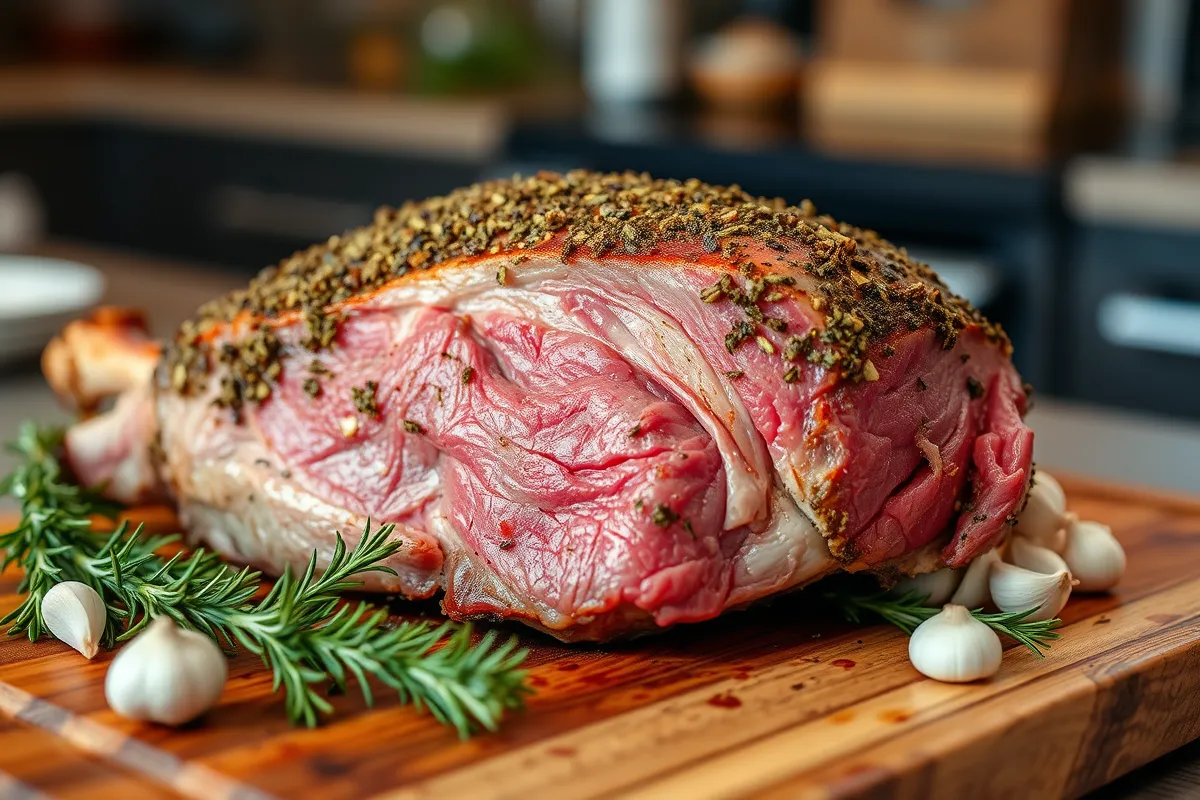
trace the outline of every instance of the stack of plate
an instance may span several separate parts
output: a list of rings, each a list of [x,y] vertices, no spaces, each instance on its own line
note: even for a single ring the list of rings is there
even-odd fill
[[[81,264],[57,259],[25,256],[0,255],[0,365],[36,355],[64,325],[98,303],[104,291],[104,278],[97,269]]]

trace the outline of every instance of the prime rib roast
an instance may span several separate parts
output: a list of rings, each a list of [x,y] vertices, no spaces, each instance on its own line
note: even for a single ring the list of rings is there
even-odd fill
[[[66,436],[67,461],[79,479],[127,502],[171,500],[192,540],[273,574],[329,554],[337,531],[353,545],[367,520],[395,523],[394,575],[368,575],[368,589],[420,599],[440,594],[451,618],[517,619],[566,640],[599,640],[704,620],[839,571],[873,571],[883,580],[967,563],[1002,540],[1024,500],[1031,473],[1032,433],[1022,422],[1028,391],[1010,362],[1010,340],[926,267],[872,232],[734,188],[626,174],[574,172],[483,183],[376,214],[374,223],[305,250],[262,272],[245,288],[206,304],[163,346],[149,339],[136,314],[109,309],[71,326],[46,350],[44,368],[55,390],[86,413]]]

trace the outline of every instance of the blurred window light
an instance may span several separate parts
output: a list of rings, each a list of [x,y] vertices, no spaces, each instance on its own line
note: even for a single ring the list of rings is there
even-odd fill
[[[1195,357],[1200,356],[1200,303],[1120,292],[1107,295],[1097,306],[1097,326],[1102,337],[1111,344],[1121,347]]]

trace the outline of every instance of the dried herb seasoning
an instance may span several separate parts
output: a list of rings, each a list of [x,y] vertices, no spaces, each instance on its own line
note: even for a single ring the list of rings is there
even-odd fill
[[[651,515],[651,521],[660,527],[664,528],[669,527],[679,519],[679,515],[664,504],[657,504]]]
[[[362,414],[373,417],[379,417],[379,411],[376,396],[378,385],[376,381],[367,381],[363,387],[351,387],[352,400],[355,407]]]
[[[785,363],[802,357],[848,378],[864,379],[871,341],[897,330],[934,329],[947,349],[953,347],[962,328],[977,327],[1009,353],[1007,336],[965,301],[953,295],[931,270],[873,233],[819,215],[808,201],[795,205],[697,181],[658,180],[638,173],[602,174],[578,170],[564,175],[552,173],[475,184],[429,200],[378,210],[373,223],[297,253],[258,275],[247,287],[210,302],[180,328],[166,355],[169,387],[184,394],[198,391],[216,368],[223,372],[219,402],[234,407],[268,398],[285,352],[269,329],[301,320],[305,329],[300,344],[314,351],[333,348],[349,302],[414,273],[449,267],[462,259],[502,253],[514,264],[535,256],[563,259],[598,258],[615,250],[629,256],[651,256],[664,242],[694,242],[698,260],[723,274],[700,293],[705,303],[731,302],[741,308],[747,318],[733,323],[725,343],[731,353],[747,339],[761,335],[760,326],[784,333],[784,320],[765,316],[759,303],[806,302],[824,316],[804,353],[785,346],[780,356]],[[495,280],[508,283],[507,266],[499,264]],[[782,254],[766,260],[751,244]],[[224,358],[226,345],[232,345],[239,355]],[[791,364],[781,364],[780,375],[793,374]],[[242,321],[254,321],[247,334]]]

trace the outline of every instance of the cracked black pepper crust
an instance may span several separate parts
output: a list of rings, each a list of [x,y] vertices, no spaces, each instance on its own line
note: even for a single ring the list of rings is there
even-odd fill
[[[867,356],[873,340],[902,329],[934,328],[948,350],[964,327],[977,326],[1007,352],[1011,350],[1007,337],[964,300],[952,294],[931,269],[871,232],[819,215],[808,200],[795,207],[779,199],[755,197],[736,187],[711,186],[696,180],[663,180],[636,173],[606,174],[578,171],[562,175],[553,173],[474,184],[442,196],[377,211],[374,223],[308,248],[261,272],[248,286],[207,303],[181,327],[166,354],[166,383],[178,392],[192,393],[218,364],[226,367],[220,402],[235,407],[267,398],[278,375],[281,347],[271,331],[273,319],[298,316],[306,327],[305,345],[313,352],[331,346],[343,315],[338,305],[412,272],[427,270],[453,258],[506,254],[512,257],[498,268],[497,283],[504,284],[532,250],[570,262],[577,255],[653,256],[661,244],[695,242],[703,256],[725,265],[726,273],[700,293],[705,303],[732,302],[746,312],[725,339],[730,352],[749,341],[774,355],[776,349],[762,333],[787,333],[784,321],[766,316],[761,305],[795,297],[795,284],[810,285],[806,300],[825,317],[823,329],[788,338],[779,352],[781,379],[791,383],[798,374],[791,361],[804,360],[836,370],[852,380],[875,380],[879,373]],[[248,333],[237,343],[212,344],[216,333],[230,321],[249,318]]]

